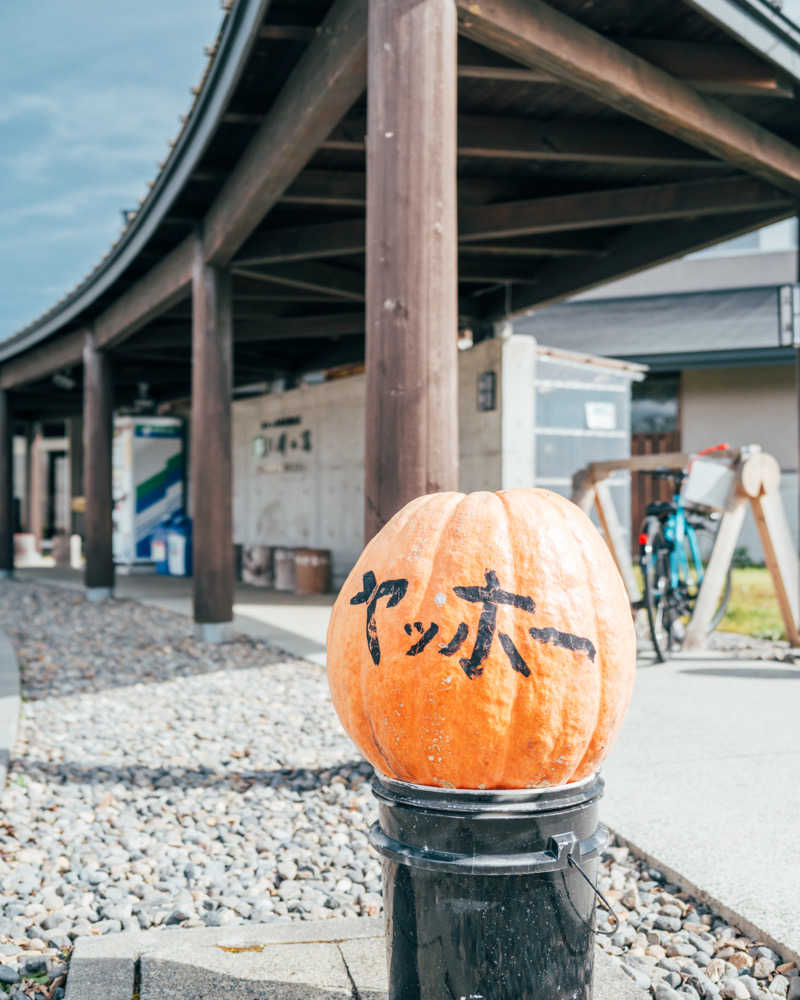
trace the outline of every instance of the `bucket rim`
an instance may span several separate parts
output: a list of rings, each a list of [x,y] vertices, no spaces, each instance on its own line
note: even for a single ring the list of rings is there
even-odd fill
[[[589,776],[576,782],[561,785],[529,789],[458,789],[415,784],[387,777],[376,770],[372,781],[373,793],[380,801],[395,807],[406,807],[438,812],[492,815],[503,814],[507,816],[556,811],[577,807],[602,797],[605,785],[599,769]]]
[[[496,788],[489,789],[471,788],[454,788],[442,786],[432,786],[409,782],[387,776],[374,767],[374,776],[384,786],[426,794],[465,795],[477,798],[493,798],[499,796],[512,801],[516,798],[520,800],[526,799],[533,795],[558,793],[580,790],[602,778],[602,769],[599,768],[590,775],[578,781],[557,785],[510,789]]]

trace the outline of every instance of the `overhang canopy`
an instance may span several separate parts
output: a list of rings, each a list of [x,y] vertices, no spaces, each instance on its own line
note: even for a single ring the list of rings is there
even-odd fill
[[[453,0],[459,12],[458,153],[460,323],[480,335],[493,322],[795,214],[800,185],[797,88],[800,83],[800,31],[760,0],[653,0],[646,4],[601,0],[589,6],[580,0]],[[195,241],[201,239],[206,260],[234,270],[234,380],[240,385],[361,360],[364,350],[366,75],[367,0],[235,0],[224,19],[192,109],[146,199],[100,265],[54,308],[0,346],[0,387],[14,390],[14,412],[27,419],[79,410],[81,350],[87,331],[115,356],[115,391],[123,404],[145,380],[160,402],[188,396],[190,379],[190,289]],[[55,390],[52,374],[75,369],[76,390]]]

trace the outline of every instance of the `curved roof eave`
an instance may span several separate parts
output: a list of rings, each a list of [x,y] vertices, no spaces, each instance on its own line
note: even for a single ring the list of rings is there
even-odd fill
[[[29,349],[76,320],[122,275],[161,224],[184,185],[202,157],[238,82],[271,0],[237,0],[224,19],[199,91],[171,152],[139,209],[117,241],[87,278],[51,309],[16,334],[0,343],[0,362]]]

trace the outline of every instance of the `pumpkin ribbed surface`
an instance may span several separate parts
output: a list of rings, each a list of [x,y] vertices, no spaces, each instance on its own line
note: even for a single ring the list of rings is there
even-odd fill
[[[558,785],[589,776],[606,756],[618,732],[631,696],[635,670],[635,635],[627,593],[607,547],[587,516],[572,503],[543,488],[489,493],[441,493],[421,497],[406,505],[367,545],[336,599],[328,631],[327,662],[332,700],[347,733],[372,764],[385,775],[418,784],[464,788],[520,788]]]

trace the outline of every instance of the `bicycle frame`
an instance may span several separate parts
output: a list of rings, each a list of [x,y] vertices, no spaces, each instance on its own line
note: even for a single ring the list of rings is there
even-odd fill
[[[654,469],[651,474],[674,481],[672,502],[655,501],[647,505],[639,539],[639,564],[642,572],[644,597],[636,606],[646,608],[650,633],[657,660],[665,663],[673,648],[681,643],[685,635],[685,622],[692,614],[704,577],[699,538],[705,538],[713,516],[694,511],[690,520],[682,497],[682,485],[688,474],[682,470]],[[713,631],[722,619],[730,596],[731,576],[729,567],[723,592],[709,631]],[[727,444],[704,450],[708,452],[727,450]]]
[[[690,571],[694,567],[698,590],[703,581],[703,568],[696,533],[693,526],[688,522],[680,491],[673,495],[675,511],[669,514],[662,523],[665,540],[670,544],[669,553],[670,589],[676,590],[683,579],[688,583]],[[688,544],[692,566],[686,551],[685,540]]]

